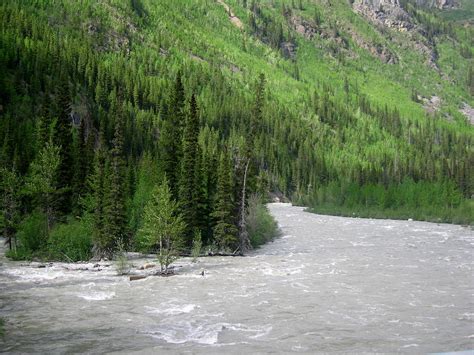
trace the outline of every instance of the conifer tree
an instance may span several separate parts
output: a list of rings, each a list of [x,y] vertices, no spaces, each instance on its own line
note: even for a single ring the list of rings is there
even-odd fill
[[[189,113],[187,116],[183,137],[183,146],[182,150],[183,154],[181,168],[181,174],[179,190],[179,200],[183,213],[184,222],[186,223],[186,245],[191,248],[194,230],[197,226],[198,201],[196,192],[198,188],[196,185],[196,170],[198,147],[199,121],[197,104],[194,94],[191,96]]]
[[[112,148],[110,152],[110,174],[107,181],[109,186],[105,188],[104,227],[104,238],[107,242],[106,252],[110,258],[119,243],[123,245],[127,243],[127,231],[126,198],[125,194],[126,192],[125,169],[123,127],[123,115],[121,111],[116,116],[114,138],[112,142]]]
[[[184,122],[184,113],[185,99],[184,88],[181,79],[181,73],[178,72],[172,93],[171,93],[167,111],[166,121],[164,127],[161,141],[161,145],[163,153],[163,161],[164,169],[168,179],[171,190],[174,196],[178,196],[179,190],[178,186],[179,182],[179,178],[181,171],[179,162],[180,162],[182,155],[182,133]]]
[[[196,162],[194,173],[194,190],[193,195],[196,202],[196,228],[200,231],[201,239],[207,242],[210,238],[209,231],[210,227],[209,223],[210,223],[209,217],[210,211],[208,185],[208,173],[206,169],[206,163],[200,147],[198,143]]]
[[[77,203],[81,197],[85,196],[88,191],[87,186],[87,178],[91,172],[94,158],[94,151],[95,138],[93,133],[91,130],[87,135],[85,119],[82,117],[77,138],[76,157],[75,161],[76,163],[74,181],[75,204]]]
[[[66,75],[62,73],[56,93],[57,105],[57,118],[54,135],[54,144],[60,148],[60,160],[57,183],[58,183],[57,189],[60,191],[57,202],[58,204],[57,209],[60,214],[67,214],[71,209],[71,200],[73,176],[74,172],[73,149],[73,145],[72,128],[70,116],[70,110],[71,101],[69,91],[69,83]]]
[[[261,124],[264,100],[265,88],[265,78],[264,74],[260,74],[259,80],[257,83],[254,108],[251,117],[246,139],[246,149],[243,162],[244,166],[243,169],[242,184],[240,196],[239,225],[239,245],[240,253],[244,254],[251,246],[246,226],[246,205],[248,182],[255,174],[252,164],[255,146],[255,141],[259,125]]]
[[[12,169],[0,168],[0,209],[1,213],[0,218],[0,228],[5,239],[5,243],[9,245],[9,249],[12,250],[16,245],[15,237],[18,224],[20,220],[20,210],[21,204],[20,193],[21,179],[16,170]]]
[[[235,249],[238,240],[238,229],[235,224],[235,217],[233,213],[234,209],[233,182],[233,178],[230,164],[230,160],[227,153],[224,151],[221,155],[219,163],[218,174],[215,209],[212,215],[216,221],[213,230],[213,234],[214,238],[221,250]]]
[[[105,204],[106,190],[105,192],[107,175],[107,153],[102,129],[99,134],[99,144],[95,154],[93,171],[91,176],[89,179],[89,187],[91,195],[94,226],[93,231],[94,252],[95,256],[99,259],[107,254],[107,251],[111,242],[107,240],[107,236],[105,233]]]

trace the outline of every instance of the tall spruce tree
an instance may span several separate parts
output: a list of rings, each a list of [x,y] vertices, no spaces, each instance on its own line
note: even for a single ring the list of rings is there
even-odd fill
[[[80,124],[77,140],[74,182],[74,202],[77,207],[81,197],[85,196],[88,191],[87,184],[87,178],[91,172],[94,158],[94,150],[95,138],[91,129],[87,135],[86,122],[84,118],[82,118]]]
[[[185,116],[184,110],[185,106],[185,95],[180,72],[178,72],[172,92],[168,104],[165,124],[164,124],[161,142],[164,169],[167,176],[172,194],[177,197],[179,192],[179,178],[181,171],[180,166],[180,162],[182,155],[182,134]]]
[[[21,204],[20,193],[21,179],[20,177],[15,169],[9,169],[2,167],[0,171],[0,229],[5,239],[5,243],[9,245],[9,249],[11,250],[16,247],[16,240],[15,238],[18,225],[20,221],[20,210]]]
[[[105,188],[104,229],[104,237],[107,242],[106,253],[110,257],[120,242],[124,246],[128,243],[127,233],[126,194],[126,183],[125,178],[126,169],[124,155],[124,140],[123,133],[124,119],[122,111],[120,109],[115,120],[115,131],[112,143],[112,148],[110,152],[110,174],[107,182],[109,186]]]
[[[210,221],[209,217],[210,211],[208,187],[208,173],[206,170],[206,165],[199,143],[197,146],[196,163],[194,173],[194,190],[193,195],[196,202],[196,228],[199,229],[201,238],[206,242],[210,239],[209,226]]]
[[[108,250],[111,243],[107,238],[109,236],[105,234],[105,197],[106,180],[108,177],[106,176],[107,170],[107,153],[103,131],[102,129],[99,134],[99,138],[98,147],[95,153],[93,172],[89,179],[89,188],[91,196],[93,217],[94,225],[93,232],[94,252],[95,256],[99,259],[106,256]]]
[[[233,178],[231,166],[231,161],[228,156],[227,152],[223,152],[220,157],[218,172],[218,174],[215,209],[212,214],[215,220],[213,231],[214,238],[221,250],[226,251],[233,251],[238,244],[238,229],[235,224],[236,220],[234,214]]]
[[[183,139],[181,174],[179,189],[179,201],[181,206],[186,227],[185,233],[186,239],[186,246],[192,247],[192,239],[194,235],[194,230],[198,225],[197,216],[198,218],[198,199],[196,181],[196,169],[198,149],[199,121],[196,99],[193,93],[190,102],[190,106],[185,125]]]
[[[58,213],[63,214],[68,214],[71,210],[71,206],[72,186],[74,174],[73,145],[72,127],[70,115],[71,109],[71,100],[69,90],[69,81],[66,74],[62,72],[56,92],[56,103],[57,113],[54,137],[54,144],[60,148],[60,160],[58,172],[57,186],[59,193],[57,204]]]
[[[263,109],[265,90],[265,78],[264,74],[261,74],[257,83],[255,97],[255,102],[252,114],[250,120],[246,138],[246,149],[243,161],[243,171],[241,191],[240,195],[239,222],[239,245],[240,253],[244,254],[247,250],[251,248],[251,244],[246,226],[246,210],[248,182],[251,179],[256,175],[255,171],[256,169],[254,165],[255,161],[254,157],[255,141],[259,125],[261,124]]]

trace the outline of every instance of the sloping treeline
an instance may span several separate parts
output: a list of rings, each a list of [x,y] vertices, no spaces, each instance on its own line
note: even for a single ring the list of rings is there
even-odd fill
[[[375,107],[363,96],[348,86],[346,100],[336,100],[331,87],[319,86],[306,99],[305,117],[292,107],[284,107],[272,98],[271,90],[264,91],[265,77],[254,78],[253,90],[241,88],[226,77],[217,66],[161,57],[159,49],[154,55],[131,43],[136,37],[126,28],[117,37],[118,48],[104,48],[97,38],[86,31],[62,26],[60,33],[44,18],[13,3],[0,4],[2,23],[0,34],[0,148],[2,207],[2,226],[6,237],[18,246],[19,257],[29,257],[33,253],[51,253],[53,257],[77,260],[89,257],[92,243],[97,256],[109,255],[120,246],[140,248],[146,239],[142,232],[144,211],[156,186],[166,181],[173,201],[179,202],[179,213],[184,222],[184,244],[189,249],[198,233],[205,244],[218,250],[241,251],[247,246],[244,216],[248,195],[271,191],[307,204],[346,206],[350,195],[352,205],[422,208],[428,206],[456,211],[473,192],[473,158],[471,133],[449,125],[439,119],[411,120],[402,117],[393,109]],[[420,197],[408,191],[425,191]],[[41,6],[32,1],[29,7]],[[452,220],[452,212],[445,218]]]

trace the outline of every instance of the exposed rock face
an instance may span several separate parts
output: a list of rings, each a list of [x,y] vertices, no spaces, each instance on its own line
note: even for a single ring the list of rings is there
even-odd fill
[[[307,39],[312,39],[317,33],[318,35],[318,30],[315,24],[298,16],[292,16],[289,21],[291,25],[295,30],[297,32],[303,36]]]
[[[355,0],[353,4],[353,9],[366,17],[375,24],[395,29],[401,32],[405,32],[413,29],[414,25],[410,20],[410,16],[400,5],[399,0]]]
[[[296,56],[296,45],[292,42],[284,42],[280,45],[282,53],[285,58],[294,59]]]
[[[426,37],[426,31],[422,28],[415,24],[414,20],[405,10],[400,4],[399,0],[355,0],[353,4],[353,10],[365,17],[376,26],[390,28],[398,31],[407,33],[408,38],[412,46],[416,50],[426,58],[426,64],[434,69],[438,69],[436,62],[436,54]],[[377,51],[377,55],[386,62],[393,62],[393,56],[388,52],[384,51],[379,48]],[[425,3],[432,1],[435,3],[451,3],[456,0],[418,0]]]
[[[464,103],[463,102],[463,106],[460,110],[460,111],[467,119],[471,125],[474,125],[474,108],[469,105],[470,104]]]
[[[440,110],[441,104],[441,100],[438,96],[434,95],[430,99],[426,98],[422,98],[423,104],[423,106],[426,112],[432,115],[433,115]]]
[[[348,34],[350,34],[355,43],[360,47],[368,51],[375,57],[379,58],[383,63],[390,64],[395,64],[399,62],[398,56],[390,51],[386,46],[382,45],[375,45],[366,40],[353,31]]]
[[[458,7],[459,3],[455,0],[416,0],[416,4],[419,6],[423,6],[433,8],[435,7],[439,9],[446,9]]]

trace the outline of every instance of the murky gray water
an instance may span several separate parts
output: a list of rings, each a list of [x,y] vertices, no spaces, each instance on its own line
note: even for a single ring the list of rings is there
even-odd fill
[[[178,276],[166,278],[154,277],[132,282],[125,277],[117,277],[111,268],[99,272],[66,270],[64,264],[38,269],[4,260],[0,270],[0,317],[7,319],[7,336],[0,344],[0,351],[11,352],[59,353],[84,352],[96,353],[111,352],[131,353],[168,352],[218,353],[287,352],[438,352],[474,349],[474,285],[473,270],[474,231],[460,226],[403,221],[356,219],[315,215],[286,204],[271,204],[270,208],[282,227],[283,237],[244,258],[219,257],[202,259],[195,265],[184,259]],[[202,268],[207,272],[204,278],[199,274]]]

